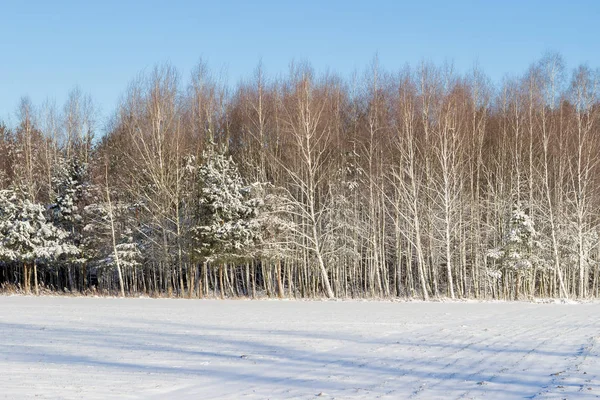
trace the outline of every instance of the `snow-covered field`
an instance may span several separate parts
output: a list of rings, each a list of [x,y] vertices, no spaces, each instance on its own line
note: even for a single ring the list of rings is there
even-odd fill
[[[34,297],[0,297],[0,398],[18,399],[33,398],[105,399],[110,398],[149,399],[286,399],[291,398],[386,399],[485,398],[558,398],[581,399],[600,397],[600,304],[461,303],[321,302],[295,301],[236,301]]]

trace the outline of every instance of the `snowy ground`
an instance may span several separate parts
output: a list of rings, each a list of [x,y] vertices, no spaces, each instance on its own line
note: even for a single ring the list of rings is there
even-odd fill
[[[103,399],[112,398],[147,399],[286,399],[291,398],[386,399],[555,398],[584,399],[600,397],[600,304],[454,303],[327,302],[259,301],[195,301],[179,300],[31,297],[0,297],[0,398],[18,399],[33,398]]]

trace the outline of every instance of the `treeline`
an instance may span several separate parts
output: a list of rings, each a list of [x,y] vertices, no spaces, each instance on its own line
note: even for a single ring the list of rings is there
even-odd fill
[[[268,78],[259,66],[252,78],[232,88],[214,77],[202,63],[184,83],[172,66],[160,66],[130,83],[104,135],[100,138],[92,99],[75,89],[62,109],[47,104],[37,107],[23,99],[15,128],[0,127],[0,284],[25,291],[40,290],[198,297],[213,296],[249,296],[371,298],[462,298],[599,297],[600,260],[599,73],[583,66],[567,72],[559,55],[549,55],[530,67],[524,74],[494,87],[480,70],[458,75],[450,67],[425,64],[390,74],[374,63],[363,76],[345,80],[331,74],[317,76],[308,65],[294,65],[285,77]]]

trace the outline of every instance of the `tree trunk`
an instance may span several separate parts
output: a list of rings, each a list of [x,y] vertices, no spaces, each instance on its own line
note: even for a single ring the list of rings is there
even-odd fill
[[[37,264],[34,260],[33,267],[34,282],[35,292],[36,296],[39,296],[38,275],[37,277]]]

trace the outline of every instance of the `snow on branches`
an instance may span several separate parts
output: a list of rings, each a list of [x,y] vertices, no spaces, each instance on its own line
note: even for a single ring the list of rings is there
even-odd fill
[[[501,265],[501,269],[514,271],[522,273],[529,273],[533,267],[541,264],[542,260],[538,256],[540,245],[538,240],[538,236],[533,219],[522,208],[521,203],[516,203],[512,209],[506,232],[503,238],[502,245],[496,248],[490,250],[487,254],[491,259],[499,261]]]
[[[261,231],[258,217],[260,208],[264,203],[262,199],[255,196],[251,186],[246,186],[233,159],[211,145],[203,154],[203,163],[198,171],[197,225],[192,229],[195,241],[198,245],[195,252],[206,261],[225,261],[249,257],[257,244],[261,239]]]
[[[45,208],[41,205],[19,197],[13,190],[2,190],[0,194],[0,258],[9,262],[33,263],[39,261],[49,262],[64,256],[73,256],[79,254],[79,249],[66,241],[68,234],[65,230],[50,223],[45,216]]]

